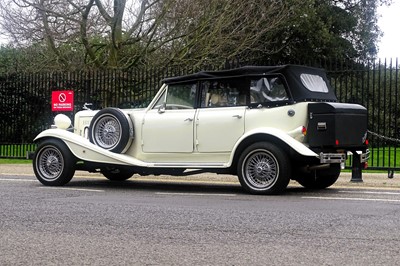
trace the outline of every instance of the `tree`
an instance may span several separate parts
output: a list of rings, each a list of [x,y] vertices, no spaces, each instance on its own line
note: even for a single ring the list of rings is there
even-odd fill
[[[182,0],[180,4],[174,6],[173,12],[180,15],[164,20],[165,28],[172,27],[182,32],[181,37],[170,42],[168,46],[164,46],[158,51],[170,53],[169,61],[194,66],[203,64],[214,65],[222,65],[227,59],[240,58],[247,54],[258,54],[260,50],[256,43],[263,43],[266,47],[275,41],[263,38],[268,32],[275,31],[284,25],[286,21],[292,14],[292,7],[283,1],[247,0],[249,1],[237,0],[226,1],[222,0]],[[185,23],[178,21],[183,19]],[[159,57],[159,52],[155,54]]]
[[[220,66],[227,59],[237,59],[247,61],[254,58],[279,61],[302,61],[328,58],[348,59],[352,60],[370,58],[376,55],[376,43],[380,35],[377,20],[376,8],[380,4],[388,4],[390,0],[289,0],[285,1],[265,0],[93,0],[1,0],[0,5],[0,23],[4,33],[12,39],[13,46],[29,52],[25,52],[33,69],[40,70],[70,70],[111,68],[124,69],[137,67],[175,64],[196,66],[207,65]]]
[[[64,69],[73,69],[84,65],[96,68],[129,68],[139,64],[170,63],[210,63],[234,56],[247,51],[258,50],[252,45],[259,41],[265,33],[280,26],[291,14],[291,7],[280,1],[251,0],[247,1],[203,0],[140,0],[136,2],[124,0],[5,0],[0,3],[3,30],[12,38],[15,45],[21,47],[42,46],[48,49],[48,53],[43,54],[42,63],[56,65]]]
[[[288,20],[285,27],[266,37],[267,38],[279,39],[287,44],[280,51],[278,46],[275,54],[265,53],[265,58],[276,60],[297,61],[311,61],[324,59],[349,60],[360,60],[373,59],[377,54],[377,43],[381,35],[381,32],[377,24],[378,17],[377,8],[380,5],[388,5],[392,2],[389,0],[305,0],[296,10],[295,15]]]
[[[41,62],[51,61],[60,67],[68,70],[74,68],[75,63],[101,68],[106,66],[115,67],[118,59],[117,55],[122,46],[122,20],[126,6],[126,0],[107,1],[103,4],[100,0],[68,0],[64,1],[50,0],[5,0],[0,3],[0,7],[2,11],[2,27],[12,39],[14,44],[19,47],[38,46],[44,46],[47,50],[45,57]],[[128,31],[133,32],[138,29],[143,21],[143,13],[153,4],[147,0],[143,0],[142,4],[134,22]],[[80,55],[83,60],[71,61],[71,52]]]

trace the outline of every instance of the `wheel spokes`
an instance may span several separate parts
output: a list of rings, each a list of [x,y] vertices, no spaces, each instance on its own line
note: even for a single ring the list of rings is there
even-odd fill
[[[276,160],[273,156],[268,153],[264,152],[256,152],[251,156],[250,156],[248,160],[246,170],[247,168],[247,175],[248,179],[252,186],[259,188],[265,188],[271,186],[276,180],[278,176],[278,165]]]
[[[52,147],[49,147],[44,149],[40,155],[38,162],[38,169],[43,177],[44,178],[50,180],[56,179],[62,172],[63,170],[64,165],[63,158],[60,152],[56,149]]]
[[[121,126],[116,119],[114,119],[109,117],[105,117],[101,119],[100,119],[96,127],[95,128],[95,137],[96,141],[99,145],[100,146],[106,149],[110,149],[117,145],[121,137]]]

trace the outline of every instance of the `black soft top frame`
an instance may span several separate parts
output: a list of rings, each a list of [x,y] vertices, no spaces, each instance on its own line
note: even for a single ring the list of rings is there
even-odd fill
[[[206,80],[211,80],[225,78],[234,78],[243,77],[260,76],[278,74],[284,76],[290,91],[290,95],[292,95],[294,101],[298,102],[303,101],[329,101],[336,102],[337,99],[333,90],[330,85],[324,69],[295,65],[281,65],[279,66],[246,66],[229,70],[213,71],[201,71],[193,74],[182,76],[167,78],[163,80],[163,83],[170,84],[182,83]],[[301,80],[301,74],[307,74],[320,76],[325,82],[329,92],[320,92],[312,91],[306,88]]]

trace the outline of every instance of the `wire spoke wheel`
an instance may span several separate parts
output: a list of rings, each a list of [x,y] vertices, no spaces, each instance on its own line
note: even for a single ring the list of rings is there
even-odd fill
[[[64,160],[62,155],[60,151],[54,147],[53,146],[49,146],[44,148],[38,156],[37,166],[38,170],[41,174],[42,177],[46,180],[50,181],[54,180],[58,178],[62,172],[64,168]]]
[[[90,124],[89,129],[89,140],[96,145],[102,148],[112,152],[119,153],[123,153],[127,151],[131,144],[133,139],[133,126],[132,122],[126,113],[116,108],[106,108],[99,111],[93,118]]]
[[[51,138],[43,141],[38,147],[33,158],[33,168],[35,175],[40,182],[45,185],[54,186],[58,186],[63,185],[69,182],[72,178],[75,172],[76,159],[63,141],[56,139]]]
[[[97,144],[103,148],[107,149],[111,149],[117,145],[120,142],[121,138],[121,125],[117,119],[114,116],[108,115],[107,116],[101,117],[96,124],[94,128],[95,133],[96,132],[95,136],[95,140]]]
[[[278,176],[279,172],[278,165],[276,159],[269,153],[262,151],[256,151],[247,158],[245,167],[249,182],[255,187],[262,188],[268,187],[272,185],[276,180]]]
[[[290,179],[290,164],[284,152],[278,147],[269,143],[259,142],[261,143],[255,143],[245,149],[239,159],[238,166],[238,175],[240,183],[245,190],[253,194],[277,194],[282,192],[287,186]]]

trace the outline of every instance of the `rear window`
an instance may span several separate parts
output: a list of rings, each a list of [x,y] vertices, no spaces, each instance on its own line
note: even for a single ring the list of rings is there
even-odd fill
[[[263,78],[251,80],[251,84],[250,93],[251,103],[264,103],[281,101],[285,101],[289,99],[287,94],[286,89],[282,81],[279,77],[263,77]]]
[[[300,76],[302,84],[310,91],[314,92],[327,93],[329,92],[328,87],[325,81],[322,77],[318,75],[306,74],[301,74]]]

